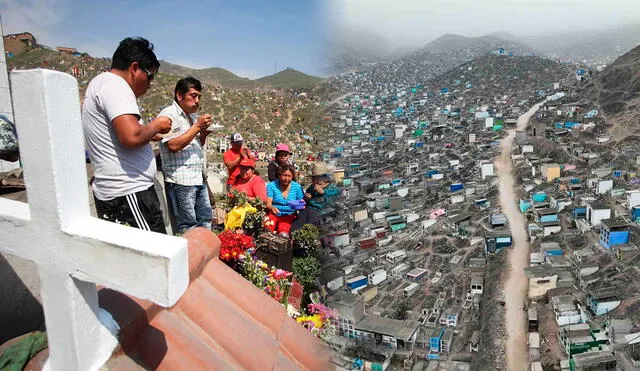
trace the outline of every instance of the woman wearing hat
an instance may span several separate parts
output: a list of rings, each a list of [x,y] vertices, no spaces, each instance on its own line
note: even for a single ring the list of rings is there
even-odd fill
[[[340,195],[340,191],[336,184],[332,181],[327,163],[322,162],[314,162],[312,165],[312,184],[307,188],[304,198],[307,206],[299,215],[297,219],[293,224],[291,228],[292,232],[300,228],[305,224],[309,224],[320,225],[320,215],[325,214],[325,208],[330,206],[333,202],[336,196]]]
[[[288,145],[281,143],[277,145],[275,151],[275,159],[269,163],[268,168],[268,177],[269,181],[274,181],[278,179],[278,171],[282,166],[287,165],[294,165],[290,159],[291,154],[292,154]]]
[[[255,161],[251,159],[245,158],[240,161],[239,166],[239,173],[231,189],[235,189],[246,194],[250,200],[257,197],[266,203],[266,183],[261,177],[255,174]]]
[[[331,181],[331,178],[327,164],[323,162],[314,162],[312,169],[312,183],[306,191],[305,196],[308,206],[322,212],[327,205],[331,204],[333,200],[340,192],[336,184]]]

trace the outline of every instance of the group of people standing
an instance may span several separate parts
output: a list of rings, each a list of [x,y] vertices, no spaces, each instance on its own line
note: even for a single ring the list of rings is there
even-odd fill
[[[210,229],[213,214],[204,172],[204,147],[212,119],[210,114],[194,115],[198,110],[202,88],[201,82],[192,77],[181,78],[176,84],[173,103],[161,111],[155,119],[146,124],[142,121],[136,99],[145,94],[158,71],[159,64],[150,42],[142,38],[126,38],[120,43],[113,56],[111,68],[95,77],[88,86],[82,109],[82,120],[86,144],[94,170],[94,179],[92,186],[97,214],[99,218],[161,233],[166,233],[163,215],[154,186],[156,171],[156,160],[150,142],[159,141],[161,165],[165,180],[165,187],[176,221],[176,232],[180,234],[193,227],[201,226]],[[316,224],[318,216],[327,201],[337,194],[337,187],[330,182],[328,167],[323,163],[317,163],[312,173],[312,183],[305,193],[296,179],[296,170],[290,159],[291,151],[286,144],[277,144],[275,158],[268,166],[268,185],[255,171],[257,158],[246,145],[240,132],[231,136],[231,148],[224,153],[223,159],[228,171],[227,190],[234,188],[252,198],[257,197],[265,201],[270,230],[287,236],[297,223],[308,222]]]

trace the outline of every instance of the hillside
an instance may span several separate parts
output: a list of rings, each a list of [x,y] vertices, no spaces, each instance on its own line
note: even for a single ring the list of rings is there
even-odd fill
[[[492,53],[501,48],[514,55],[528,55],[535,54],[534,49],[520,42],[512,40],[515,36],[505,33],[498,33],[479,37],[468,37],[452,34],[446,34],[429,43],[421,48],[410,51],[406,49],[392,52],[383,38],[379,38],[376,43],[372,36],[349,44],[345,42],[335,49],[333,58],[329,58],[329,70],[336,72],[352,71],[354,70],[398,76],[411,72],[420,81],[434,77],[452,68],[482,55]],[[379,44],[379,54],[375,55],[373,51]]]
[[[310,87],[315,86],[321,83],[323,79],[314,76],[308,75],[294,69],[288,68],[275,74],[267,76],[254,80],[254,84],[265,85],[274,88],[289,88]]]
[[[482,56],[496,53],[500,48],[504,49],[504,53],[518,56],[531,55],[534,51],[525,45],[514,41],[506,41],[494,35],[472,38],[458,35],[448,34],[437,39],[418,50],[387,62],[382,62],[362,67],[356,72],[342,80],[346,81],[345,89],[349,90],[351,86],[360,86],[370,89],[375,89],[378,82],[398,82],[409,86],[429,80],[441,75],[454,68]]]
[[[268,151],[273,149],[278,141],[286,142],[303,153],[315,153],[315,148],[310,137],[321,137],[328,127],[323,121],[326,97],[331,93],[328,86],[322,86],[303,89],[278,89],[266,86],[248,89],[239,89],[209,84],[205,87],[201,99],[201,113],[212,113],[214,121],[226,126],[224,130],[216,134],[221,136],[240,131],[250,141],[252,148]],[[75,66],[81,99],[91,79],[109,68],[110,60],[106,58],[77,57],[42,48],[34,48],[18,56],[7,59],[8,69],[22,69],[45,68],[72,74]],[[139,104],[144,121],[154,118],[160,110],[172,102],[176,80],[184,76],[166,73],[172,69],[161,69],[146,94],[139,99]],[[276,77],[275,82],[287,81],[287,77],[295,79],[301,76],[287,73],[282,78]],[[306,99],[299,96],[299,92],[307,92]],[[179,66],[172,71],[181,72],[191,72],[184,70],[178,70]]]
[[[635,135],[640,127],[637,123],[640,112],[640,46],[626,53],[602,71],[594,74],[578,88],[577,93],[582,102],[589,102],[597,105],[603,113],[607,123],[612,126],[610,130],[614,140],[618,140],[630,135]]]
[[[558,63],[544,58],[525,56],[507,56],[485,55],[463,64],[437,77],[429,82],[430,87],[437,92],[444,87],[458,96],[468,99],[476,97],[505,97],[516,102],[529,99],[541,91],[547,94],[553,91],[553,83],[565,81],[569,77],[574,69],[571,65]]]

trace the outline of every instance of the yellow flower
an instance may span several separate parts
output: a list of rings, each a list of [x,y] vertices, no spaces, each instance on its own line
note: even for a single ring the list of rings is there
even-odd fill
[[[315,328],[320,328],[323,326],[323,322],[321,316],[317,314],[315,315],[305,316],[301,316],[296,318],[296,321],[300,323],[311,322],[313,323]]]

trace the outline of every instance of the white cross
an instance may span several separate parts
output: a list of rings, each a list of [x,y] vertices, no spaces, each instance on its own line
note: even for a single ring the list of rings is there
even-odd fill
[[[96,370],[109,359],[117,344],[113,331],[113,319],[100,321],[105,315],[98,307],[97,284],[165,306],[172,306],[184,292],[189,282],[187,244],[184,239],[141,230],[101,220],[90,216],[78,87],[76,80],[70,75],[48,70],[12,71],[10,78],[12,88],[14,112],[27,190],[28,204],[0,198],[0,250],[33,261],[37,263],[50,353],[47,368],[55,370]]]

